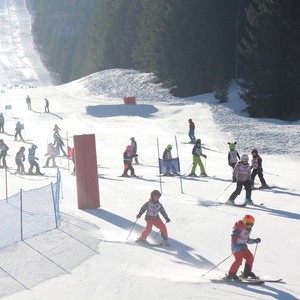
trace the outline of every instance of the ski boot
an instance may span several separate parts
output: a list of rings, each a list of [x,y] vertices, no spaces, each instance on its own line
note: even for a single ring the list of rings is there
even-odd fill
[[[231,273],[231,272],[223,279],[235,281],[239,281],[241,279],[235,274],[237,273]]]
[[[241,277],[245,279],[249,278],[252,279],[258,279],[260,278],[253,273],[249,264],[245,264],[244,271],[243,273],[242,271],[242,275]]]

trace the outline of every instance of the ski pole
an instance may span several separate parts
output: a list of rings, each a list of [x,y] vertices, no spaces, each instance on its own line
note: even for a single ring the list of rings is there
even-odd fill
[[[234,253],[233,251],[231,254],[219,263],[209,270],[204,274],[201,276],[201,278],[208,274],[209,273],[224,262],[231,257]]]
[[[266,174],[279,177],[279,175],[277,174],[270,173],[266,172],[263,172]]]
[[[232,181],[224,190],[215,200],[218,200],[224,193],[233,183]]]
[[[255,258],[256,252],[257,252],[258,244],[259,243],[257,243],[255,248],[253,257]]]
[[[137,218],[133,225],[126,239],[127,241],[132,231],[136,224],[138,219]]]

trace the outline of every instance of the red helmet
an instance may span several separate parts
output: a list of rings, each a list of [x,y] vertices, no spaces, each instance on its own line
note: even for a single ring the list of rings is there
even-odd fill
[[[253,216],[248,214],[247,214],[243,217],[242,221],[244,225],[248,227],[252,227],[254,224],[255,220]]]
[[[157,190],[153,190],[151,193],[151,200],[155,194],[156,195],[159,197],[161,197],[161,195],[160,191]]]
[[[126,151],[132,151],[132,147],[133,146],[129,145],[126,147]]]

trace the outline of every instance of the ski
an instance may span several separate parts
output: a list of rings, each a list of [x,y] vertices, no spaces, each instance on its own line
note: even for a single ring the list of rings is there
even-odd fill
[[[143,177],[143,175],[129,176],[125,176],[121,175],[117,177],[128,178],[134,178],[138,179]]]
[[[269,282],[278,283],[283,282],[283,279],[282,278],[278,279],[270,279],[258,278],[261,280],[265,282]]]
[[[135,245],[139,246],[148,247],[167,247],[170,245],[168,244],[164,244],[163,242],[161,243],[151,243],[146,241],[142,242],[135,241],[134,243],[130,242],[127,243]]]
[[[209,280],[213,283],[222,283],[239,284],[257,285],[263,284],[264,282],[263,280],[257,279],[244,279],[234,280],[223,278],[221,279],[211,279]]]

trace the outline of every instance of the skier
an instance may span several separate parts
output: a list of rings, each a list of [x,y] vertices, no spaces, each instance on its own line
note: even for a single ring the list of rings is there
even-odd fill
[[[53,137],[57,136],[56,135],[61,138],[61,136],[59,132],[61,130],[56,123],[53,130],[54,134],[53,132]]]
[[[201,173],[200,176],[206,177],[207,175],[205,171],[204,166],[201,160],[201,156],[205,158],[206,160],[207,156],[204,154],[202,154],[201,141],[200,139],[197,139],[194,146],[192,151],[193,159],[192,171],[191,172],[188,176],[197,176],[195,172],[196,170],[197,164],[198,166],[199,164]]]
[[[15,141],[18,141],[17,137],[19,136],[21,140],[21,141],[25,141],[24,140],[22,136],[21,132],[24,127],[19,121],[18,121],[16,125],[15,132]]]
[[[190,139],[190,143],[194,144],[196,140],[194,133],[195,131],[195,125],[193,121],[191,120],[193,119],[190,119],[188,120],[189,124],[189,134],[188,134]]]
[[[60,150],[61,150],[64,156],[67,157],[67,155],[64,149],[63,150],[64,143],[61,137],[60,136],[60,135],[55,134],[54,137],[54,141],[53,145],[55,146],[57,153],[58,156],[60,154]]]
[[[232,193],[227,202],[228,204],[235,205],[234,201],[239,194],[241,193],[243,185],[245,187],[246,193],[246,197],[245,204],[253,204],[253,202],[251,199],[251,167],[248,162],[249,162],[249,158],[247,154],[243,154],[241,157],[241,161],[238,162],[234,169],[233,174],[234,178],[236,178],[237,183],[236,190]]]
[[[44,175],[44,174],[40,172],[40,168],[38,162],[37,164],[37,160],[40,160],[35,156],[35,152],[37,148],[37,146],[33,144],[28,150],[28,159],[30,166],[28,173],[29,174],[31,175],[34,174],[33,171],[33,167],[37,168],[36,169],[36,175]]]
[[[123,153],[123,157],[124,169],[123,174],[120,176],[124,177],[136,177],[134,169],[132,165],[132,158],[135,156],[137,156],[137,154],[133,155],[132,152],[132,146],[130,145],[128,145]],[[128,170],[130,170],[131,175],[129,176],[128,174]]]
[[[261,183],[261,187],[259,188],[268,188],[268,185],[267,185],[263,175],[262,160],[261,156],[258,153],[257,149],[253,149],[251,152],[253,158],[252,159],[252,172],[251,176],[252,188],[254,188],[254,181],[257,174],[259,178]]]
[[[52,143],[49,143],[47,149],[47,154],[46,152],[45,156],[50,156],[47,158],[46,165],[44,167],[48,168],[49,167],[49,163],[51,159],[52,161],[52,167],[56,167],[56,164],[55,159],[57,156],[58,155],[57,150]]]
[[[0,114],[0,133],[4,133],[5,132],[4,129],[4,125],[5,121],[2,111]]]
[[[241,278],[247,278],[249,277],[255,279],[259,278],[252,272],[252,267],[254,259],[253,255],[248,248],[247,244],[261,243],[261,238],[251,239],[250,236],[251,230],[254,224],[255,220],[253,216],[248,214],[243,217],[243,219],[236,222],[233,228],[233,231],[231,235],[231,244],[232,250],[235,260],[231,266],[228,274],[226,278],[227,279],[235,280],[239,280],[239,277],[237,276],[237,272],[239,268],[242,264],[243,259],[245,259],[245,265],[243,274]]]
[[[131,139],[132,153],[134,155],[138,154],[137,153],[137,143],[134,137],[131,137],[130,141]],[[139,164],[139,162],[137,156],[134,156],[135,164]]]
[[[24,151],[25,153],[25,147],[22,146],[18,152],[17,152],[15,157],[15,161],[17,165],[17,169],[15,173],[16,174],[25,174],[24,164],[23,163],[25,160],[25,156]]]
[[[7,152],[9,149],[9,147],[4,143],[3,139],[0,139],[0,161],[2,158],[2,166],[3,168],[7,168],[6,160]]]
[[[228,142],[230,151],[228,153],[228,162],[229,166],[233,168],[234,169],[237,163],[240,159],[240,155],[239,154],[235,148],[236,148],[236,142],[232,143]],[[234,177],[232,178],[233,182],[236,182],[236,178]]]
[[[163,206],[159,201],[161,194],[158,190],[153,190],[150,195],[149,201],[144,204],[141,208],[139,212],[136,216],[137,220],[142,216],[145,211],[146,213],[145,217],[146,223],[146,227],[139,238],[135,241],[141,243],[148,243],[146,239],[151,232],[153,225],[159,229],[160,229],[163,240],[164,245],[169,245],[168,240],[168,234],[167,229],[165,225],[161,219],[159,213],[165,218],[166,223],[171,222]]]
[[[45,113],[50,113],[49,106],[49,101],[46,97],[44,100],[45,100]]]
[[[31,99],[28,94],[26,98],[26,102],[28,109],[28,110],[32,110],[31,105]]]
[[[162,175],[165,176],[178,175],[178,173],[174,164],[171,151],[172,149],[172,145],[170,144],[168,144],[165,149],[162,156],[164,164],[166,168],[166,172]],[[171,173],[170,171],[171,169]]]

